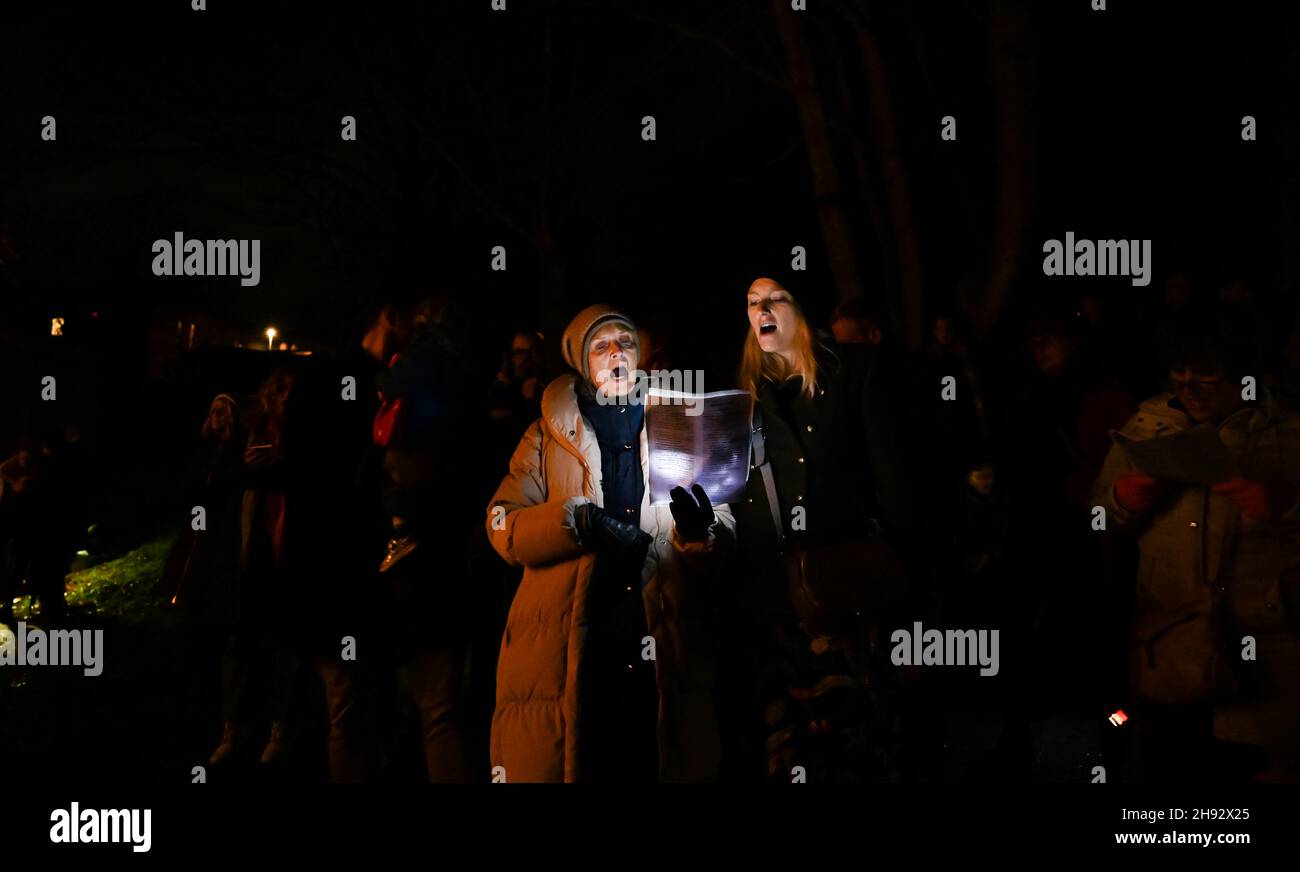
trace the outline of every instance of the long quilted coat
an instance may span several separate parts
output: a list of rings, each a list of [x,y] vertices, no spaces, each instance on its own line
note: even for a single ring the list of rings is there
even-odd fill
[[[523,578],[510,610],[500,652],[491,743],[492,766],[503,767],[506,781],[579,781],[579,709],[583,702],[580,669],[588,619],[586,604],[596,555],[578,545],[574,531],[573,510],[587,500],[601,506],[600,455],[595,434],[580,412],[575,393],[575,376],[565,375],[550,383],[543,396],[541,418],[530,426],[511,459],[509,471],[489,504],[486,527],[493,546],[510,564],[524,567]],[[654,537],[642,571],[642,592],[649,632],[654,639],[659,702],[658,734],[660,780],[709,780],[716,777],[719,753],[713,698],[714,664],[711,618],[722,584],[721,561],[734,546],[734,520],[727,505],[714,506],[717,519],[706,542],[682,542],[676,535],[669,506],[651,506],[648,486],[641,509],[641,527]],[[645,430],[641,433],[641,469],[648,470]]]

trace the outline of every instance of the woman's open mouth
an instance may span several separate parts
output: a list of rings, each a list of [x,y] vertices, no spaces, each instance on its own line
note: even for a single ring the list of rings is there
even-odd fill
[[[610,373],[610,377],[615,380],[620,380],[625,379],[628,375],[628,368],[620,363],[612,369]]]
[[[775,333],[777,330],[777,324],[773,322],[760,324],[760,335],[769,335]]]

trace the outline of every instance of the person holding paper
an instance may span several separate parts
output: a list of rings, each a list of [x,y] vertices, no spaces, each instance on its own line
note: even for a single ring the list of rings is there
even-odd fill
[[[1261,377],[1251,325],[1228,309],[1186,312],[1169,330],[1166,354],[1170,390],[1145,400],[1112,445],[1094,489],[1094,504],[1105,509],[1107,529],[1135,535],[1139,554],[1129,679],[1138,702],[1139,754],[1148,780],[1240,777],[1265,767],[1292,779],[1300,778],[1300,577],[1300,509],[1296,502],[1300,473],[1300,420],[1279,407],[1265,386],[1255,385],[1257,399],[1250,400],[1244,379]],[[1259,761],[1226,764],[1237,755],[1215,740],[1255,748]],[[1190,439],[1211,440],[1195,452],[1182,448]]]
[[[500,652],[491,744],[494,777],[508,781],[600,781],[709,780],[716,777],[719,753],[713,710],[712,636],[708,620],[722,558],[732,549],[734,521],[727,505],[713,505],[703,487],[673,489],[671,505],[650,505],[644,409],[640,404],[637,331],[630,318],[610,306],[594,305],[577,314],[562,336],[563,359],[577,372],[554,379],[542,394],[541,417],[527,430],[489,507],[485,526],[492,545],[506,561],[525,570],[510,610]]]

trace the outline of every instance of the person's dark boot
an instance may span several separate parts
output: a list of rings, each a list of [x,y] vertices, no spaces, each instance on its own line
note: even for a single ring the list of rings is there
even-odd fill
[[[248,731],[231,722],[225,722],[223,730],[223,734],[219,744],[209,757],[208,766],[218,766],[239,755],[246,747],[248,743]]]
[[[286,730],[283,721],[273,721],[269,739],[261,754],[260,762],[264,764],[272,764],[278,762],[287,752],[289,745],[286,736]]]

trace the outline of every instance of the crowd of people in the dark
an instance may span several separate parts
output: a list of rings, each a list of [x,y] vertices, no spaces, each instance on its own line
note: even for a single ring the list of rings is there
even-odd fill
[[[88,463],[79,429],[71,425],[23,440],[15,453],[0,463],[0,623],[12,624],[15,599],[24,590],[39,602],[45,616],[57,619],[67,611],[64,580],[80,542],[85,540],[89,514]]]
[[[912,354],[891,333],[886,315],[860,300],[838,305],[822,330],[805,315],[799,286],[759,277],[746,288],[747,331],[726,381],[754,396],[751,472],[742,498],[723,505],[699,486],[677,488],[666,506],[649,500],[644,408],[625,401],[648,370],[674,367],[664,329],[640,329],[632,313],[603,303],[585,308],[551,341],[527,326],[510,334],[495,373],[485,369],[452,297],[391,298],[366,310],[353,352],[277,369],[253,396],[220,393],[197,430],[202,447],[189,479],[205,520],[182,535],[164,591],[192,620],[199,649],[220,660],[222,714],[208,758],[211,766],[313,753],[305,724],[318,717],[294,689],[312,679],[323,700],[330,780],[371,780],[393,774],[401,697],[415,712],[430,781],[768,781],[1094,780],[1100,765],[1117,781],[1293,779],[1300,775],[1300,531],[1298,431],[1275,346],[1244,284],[1201,289],[1175,274],[1155,309],[1115,314],[1104,297],[1088,292],[1026,306],[980,342],[959,313],[936,313],[925,348]],[[77,442],[75,432],[54,446],[26,446],[0,466],[4,609],[23,580],[51,614],[63,611],[61,584],[79,518],[64,497]],[[1003,666],[995,673],[900,664],[891,657],[891,630],[915,625],[1000,630]],[[1197,430],[1214,431],[1233,462],[1228,472],[1193,453],[1164,477],[1132,465],[1123,445]],[[551,378],[545,352],[555,338],[569,372]]]

